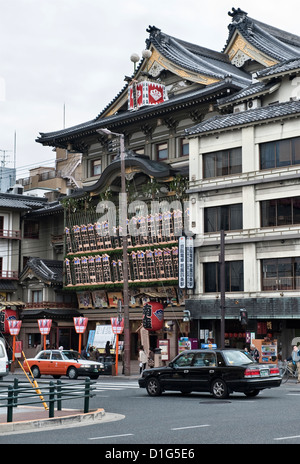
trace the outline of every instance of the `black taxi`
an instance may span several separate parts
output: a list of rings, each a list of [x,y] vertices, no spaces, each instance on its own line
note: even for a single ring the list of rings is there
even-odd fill
[[[260,364],[255,362],[252,357],[241,350],[235,349],[202,349],[198,350],[189,350],[181,352],[168,366],[149,369],[144,370],[138,381],[141,388],[146,388],[147,392],[150,396],[157,396],[168,390],[179,391],[183,393],[198,392],[210,392],[215,398],[222,399],[227,398],[231,392],[241,392],[248,396],[253,397],[257,395],[261,390],[280,386],[282,380],[280,374],[279,367],[275,364]]]

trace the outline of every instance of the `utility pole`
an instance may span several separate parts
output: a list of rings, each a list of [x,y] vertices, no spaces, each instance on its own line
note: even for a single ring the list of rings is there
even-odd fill
[[[225,235],[224,230],[220,230],[220,253],[219,258],[220,280],[220,285],[221,299],[220,303],[221,313],[220,336],[221,342],[221,349],[225,349]]]
[[[100,129],[96,132],[107,134],[105,135],[114,135],[120,138],[121,178],[121,193],[119,199],[120,219],[120,223],[122,231],[123,243],[123,298],[124,320],[124,375],[129,376],[130,374],[130,332],[129,309],[128,280],[128,244],[127,221],[127,197],[126,188],[125,165],[125,153],[124,134],[112,132],[107,129]]]

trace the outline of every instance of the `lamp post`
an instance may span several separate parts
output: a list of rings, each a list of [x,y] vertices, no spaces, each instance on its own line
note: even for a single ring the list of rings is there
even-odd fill
[[[121,193],[119,199],[120,223],[122,229],[123,243],[123,296],[124,318],[124,374],[128,376],[130,373],[130,335],[129,312],[128,283],[128,257],[127,250],[128,246],[127,237],[127,198],[126,189],[125,166],[125,153],[124,134],[112,132],[108,129],[99,129],[97,132],[103,133],[107,135],[114,135],[120,138],[120,147],[121,169]],[[117,352],[115,356],[119,356]]]

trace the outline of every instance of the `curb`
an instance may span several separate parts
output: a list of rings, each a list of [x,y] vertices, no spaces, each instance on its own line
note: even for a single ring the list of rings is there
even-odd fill
[[[75,423],[79,423],[82,425],[90,425],[96,421],[105,419],[106,416],[104,408],[101,408],[94,411],[87,413],[83,413],[66,416],[42,419],[19,421],[8,423],[4,423],[0,424],[0,434],[2,433],[24,431],[35,431],[39,430],[43,428],[47,428],[71,426]],[[118,420],[124,417],[120,415],[115,414],[113,415],[109,415],[108,420]]]

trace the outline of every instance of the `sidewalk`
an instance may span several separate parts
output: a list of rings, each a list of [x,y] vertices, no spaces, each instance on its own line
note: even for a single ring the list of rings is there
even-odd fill
[[[56,428],[60,426],[72,426],[76,423],[80,423],[84,425],[90,424],[97,421],[107,422],[108,421],[120,420],[125,417],[121,415],[108,413],[102,408],[85,413],[81,410],[75,409],[64,409],[60,411],[55,410],[55,418],[49,418],[49,411],[42,407],[23,406],[19,406],[13,409],[13,422],[7,423],[7,408],[0,408],[0,434],[5,433],[23,431],[32,431],[44,428]],[[124,376],[122,373],[122,364],[120,363],[118,367],[118,376],[105,375],[99,376],[98,383],[102,379],[106,380],[110,378],[120,380],[137,380],[139,377],[139,365],[138,361],[131,361],[130,372],[130,376]],[[10,374],[19,378],[22,377],[26,378],[21,368],[17,368]]]

